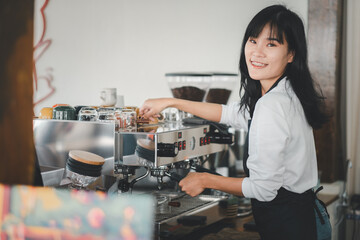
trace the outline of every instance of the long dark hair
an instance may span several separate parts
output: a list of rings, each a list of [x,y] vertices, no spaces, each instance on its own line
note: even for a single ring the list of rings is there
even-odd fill
[[[293,61],[287,65],[284,74],[290,82],[293,89],[300,101],[304,110],[307,121],[315,129],[320,128],[329,118],[325,111],[324,98],[320,89],[316,90],[314,81],[309,70],[307,60],[307,46],[303,22],[297,14],[291,11],[282,5],[272,5],[260,11],[250,22],[246,30],[243,40],[239,65],[241,77],[241,85],[240,92],[244,92],[240,104],[240,109],[244,108],[248,109],[252,118],[257,100],[261,97],[261,88],[260,81],[253,80],[249,75],[244,52],[245,45],[249,37],[257,37],[262,31],[265,25],[269,24],[271,37],[276,36],[281,44],[284,44],[284,36],[288,44],[288,51],[294,53]]]

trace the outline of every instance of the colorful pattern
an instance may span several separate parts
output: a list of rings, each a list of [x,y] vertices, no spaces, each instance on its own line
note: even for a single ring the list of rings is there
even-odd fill
[[[0,240],[15,239],[75,239],[80,240],[85,239],[89,240],[96,239],[123,239],[127,240],[144,239],[152,239],[153,234],[154,218],[153,199],[148,196],[124,196],[108,195],[101,192],[91,192],[72,190],[60,190],[52,188],[46,188],[26,186],[8,186],[0,184]]]

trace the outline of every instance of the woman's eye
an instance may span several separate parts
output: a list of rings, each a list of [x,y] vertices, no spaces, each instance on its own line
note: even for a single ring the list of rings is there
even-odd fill
[[[256,41],[253,39],[249,39],[249,43],[250,42],[254,44],[256,44]]]
[[[269,47],[275,47],[276,45],[277,44],[269,43],[266,45]]]

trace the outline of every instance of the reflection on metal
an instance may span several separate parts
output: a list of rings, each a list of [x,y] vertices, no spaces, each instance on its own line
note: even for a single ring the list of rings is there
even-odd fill
[[[40,166],[50,167],[55,169],[64,168],[68,157],[68,152],[73,149],[87,151],[99,155],[105,158],[113,158],[114,154],[114,143],[115,125],[112,123],[86,122],[79,121],[57,120],[49,120],[37,119],[33,121],[35,146]]]
[[[64,175],[64,168],[58,168],[44,167],[40,167],[42,177],[44,186],[59,186]]]

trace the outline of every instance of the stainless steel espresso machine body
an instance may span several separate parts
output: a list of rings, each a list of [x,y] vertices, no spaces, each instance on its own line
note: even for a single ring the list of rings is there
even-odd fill
[[[159,125],[140,127],[137,132],[117,132],[116,134],[117,140],[115,157],[119,153],[119,159],[115,159],[115,171],[118,166],[126,165],[131,166],[141,166],[158,167],[171,164],[221,151],[224,147],[220,144],[211,144],[211,136],[208,135],[210,129],[209,125],[184,125],[181,123],[176,122],[172,123],[166,123]],[[141,150],[144,148],[153,151],[153,155],[142,155]],[[145,159],[149,162],[145,162],[140,159]]]
[[[181,163],[185,161],[224,150],[224,144],[212,143],[220,140],[214,138],[214,131],[210,125],[185,125],[179,122],[168,122],[163,124],[139,127],[136,132],[122,131],[115,133],[115,153],[114,168],[115,174],[124,174],[124,168],[139,167],[151,168],[151,173],[156,175],[157,170],[169,168],[184,167]]]

